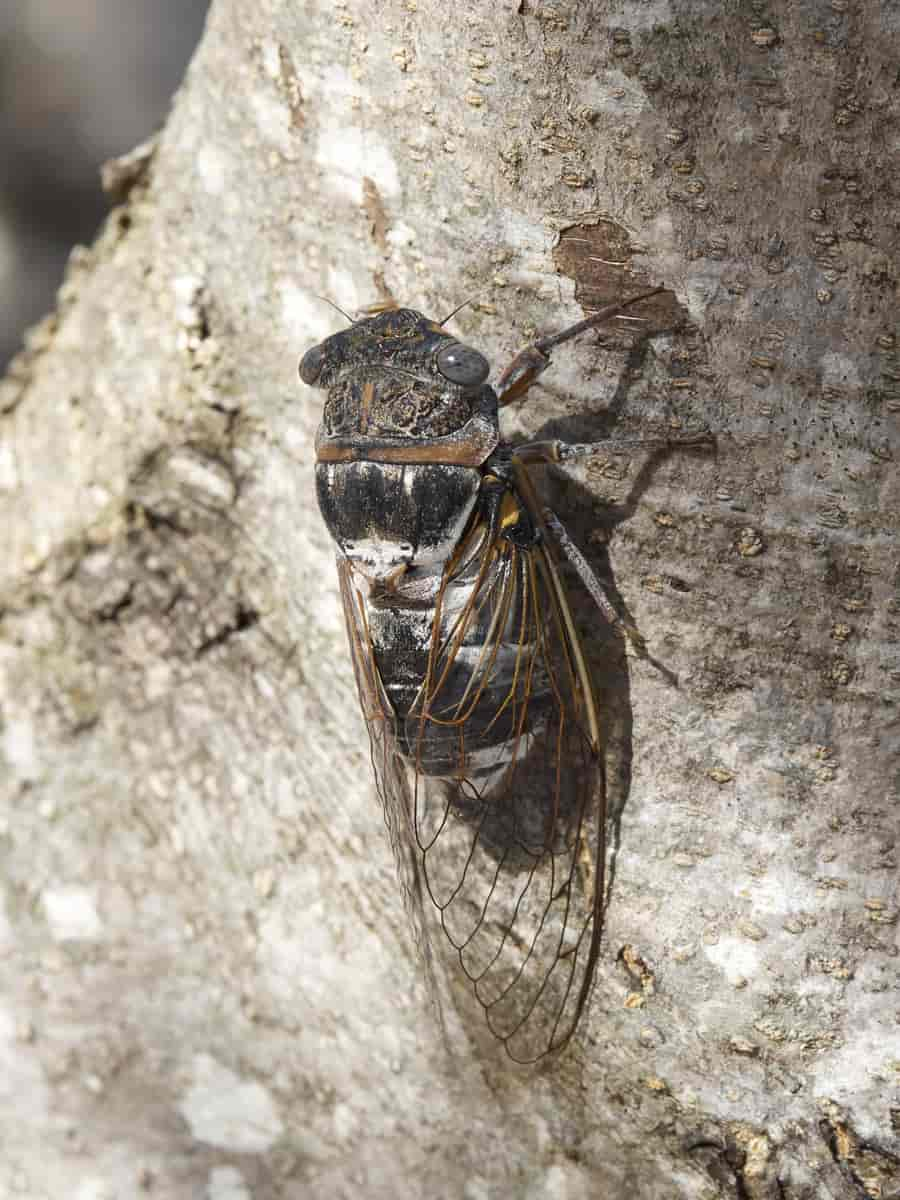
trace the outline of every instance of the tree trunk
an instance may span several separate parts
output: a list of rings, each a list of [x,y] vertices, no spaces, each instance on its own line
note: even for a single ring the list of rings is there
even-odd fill
[[[1,388],[3,903],[0,913],[0,1189],[35,1196],[485,1196],[792,1199],[897,1196],[900,1185],[897,912],[899,365],[897,354],[898,17],[876,0],[724,5],[707,0],[472,4],[215,0],[204,40],[156,147],[107,172],[120,201],[96,247],[75,254],[56,315],[36,331]],[[597,985],[580,1037],[560,1058],[524,1071],[492,1044],[450,974],[444,985],[461,1003],[446,1048],[429,1015],[374,791],[345,640],[331,546],[313,502],[313,440],[322,398],[296,381],[297,355],[342,323],[320,295],[349,310],[393,298],[438,318],[469,297],[452,326],[501,368],[528,339],[654,284],[672,292],[639,334],[612,327],[554,351],[554,365],[506,427],[511,434],[585,440],[707,427],[717,435],[716,452],[619,455],[547,481],[558,512],[647,639],[650,657],[636,660],[589,621],[614,768],[613,878]]]

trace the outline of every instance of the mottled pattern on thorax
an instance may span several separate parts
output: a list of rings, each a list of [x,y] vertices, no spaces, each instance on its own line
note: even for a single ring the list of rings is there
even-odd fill
[[[444,387],[434,378],[422,379],[403,371],[371,366],[360,368],[339,378],[329,390],[322,417],[324,429],[328,436],[351,436],[428,438],[446,436],[461,428],[472,416],[470,402],[456,389]]]
[[[464,388],[442,375],[435,361],[439,350],[454,341],[442,326],[410,308],[384,311],[328,338],[322,345],[325,360],[318,383],[328,391],[323,414],[323,431],[327,437],[352,437],[425,439],[446,436],[462,428],[472,415],[472,403]]]

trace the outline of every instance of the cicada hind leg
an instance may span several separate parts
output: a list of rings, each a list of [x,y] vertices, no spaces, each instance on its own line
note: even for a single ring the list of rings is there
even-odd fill
[[[568,465],[582,459],[630,449],[666,449],[679,446],[707,448],[714,445],[714,439],[707,431],[668,439],[607,439],[598,443],[567,443],[556,441],[527,443],[514,449],[511,460],[523,470],[529,465],[548,464]],[[613,625],[621,625],[636,650],[643,655],[645,648],[644,639],[632,621],[620,617],[602,582],[571,538],[557,515],[549,507],[543,506],[542,512],[544,526],[553,536],[561,551],[579,576],[585,588],[606,620]]]

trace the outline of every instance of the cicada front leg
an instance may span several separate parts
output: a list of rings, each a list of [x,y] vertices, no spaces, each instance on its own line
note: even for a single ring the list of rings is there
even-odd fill
[[[662,449],[674,446],[708,446],[714,444],[712,436],[706,431],[676,438],[620,439],[607,439],[601,442],[576,444],[554,441],[527,443],[511,450],[511,462],[522,471],[527,471],[528,466],[553,463],[563,465],[618,450],[649,449]],[[626,617],[620,617],[604,585],[570,536],[558,516],[548,506],[541,506],[541,517],[544,525],[580,578],[586,590],[606,620],[612,625],[621,626],[638,654],[643,657],[646,652],[645,640],[633,622]]]
[[[519,352],[500,377],[495,387],[500,407],[521,398],[550,364],[550,353],[557,346],[617,316],[622,310],[665,291],[661,286],[615,304],[607,306],[591,316],[568,327],[559,333],[539,339]]]
[[[556,334],[539,339],[519,352],[500,376],[495,388],[499,408],[521,399],[550,365],[550,353],[557,346],[617,316],[625,309],[665,291],[661,286],[605,308]],[[609,453],[645,449],[665,449],[675,446],[707,446],[713,444],[713,438],[706,430],[666,437],[610,439],[595,443],[536,442],[517,447],[515,457],[518,462],[527,464],[548,463],[564,464]]]

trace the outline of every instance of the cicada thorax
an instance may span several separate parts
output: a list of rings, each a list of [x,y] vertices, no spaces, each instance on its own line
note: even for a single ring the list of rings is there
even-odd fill
[[[481,485],[481,466],[499,440],[496,395],[485,383],[489,365],[479,353],[461,345],[439,325],[412,310],[388,310],[358,322],[309,351],[301,364],[301,375],[328,391],[317,439],[317,494],[323,517],[340,550],[375,584],[395,576],[398,569],[430,569],[443,564],[453,553],[476,505]]]
[[[343,438],[377,441],[395,439],[425,441],[445,437],[460,430],[472,415],[471,403],[460,390],[438,384],[431,378],[421,378],[405,370],[372,365],[348,372],[339,377],[329,391],[323,411],[321,444]]]

